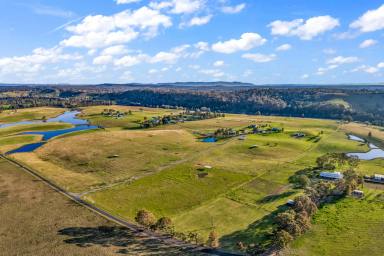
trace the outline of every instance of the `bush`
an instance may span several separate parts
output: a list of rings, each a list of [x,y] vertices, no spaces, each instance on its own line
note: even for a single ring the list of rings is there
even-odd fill
[[[155,218],[154,214],[146,210],[139,210],[135,218],[135,221],[141,225],[146,226],[144,227],[149,227],[153,226],[156,222],[156,218]]]

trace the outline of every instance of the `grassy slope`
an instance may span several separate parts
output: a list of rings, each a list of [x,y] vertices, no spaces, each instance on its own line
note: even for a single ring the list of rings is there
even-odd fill
[[[236,115],[226,115],[228,117],[166,126],[144,131],[116,131],[126,126],[118,122],[109,124],[118,126],[103,132],[84,134],[57,139],[49,143],[35,154],[18,154],[18,158],[30,164],[44,174],[70,189],[81,190],[97,183],[110,182],[136,175],[142,171],[149,174],[156,173],[142,178],[130,184],[122,184],[86,195],[87,199],[113,212],[132,220],[137,209],[146,208],[154,212],[159,216],[168,215],[172,217],[179,231],[197,231],[205,238],[213,226],[222,237],[221,242],[226,246],[231,247],[238,241],[248,242],[261,241],[269,229],[268,222],[275,211],[297,192],[289,187],[288,178],[298,170],[314,165],[317,157],[328,152],[345,152],[366,151],[368,147],[346,139],[345,130],[339,130],[336,122],[324,120],[292,118]],[[218,128],[226,127],[241,128],[254,123],[268,123],[274,126],[285,128],[285,133],[265,136],[259,135],[249,135],[245,141],[234,139],[212,144],[198,143],[191,134],[195,132],[213,131]],[[382,159],[363,163],[362,172],[384,173]],[[317,142],[305,139],[293,139],[288,134],[299,131],[314,135],[322,131],[321,140]],[[214,168],[208,177],[201,179],[197,178],[197,167],[211,164]],[[112,154],[120,154],[115,160],[106,158]],[[257,148],[250,150],[248,146],[257,144]],[[101,107],[93,112],[99,113],[105,107]],[[80,164],[89,161],[90,166]],[[157,135],[151,137],[147,135],[152,133]],[[40,156],[47,160],[42,162]]]
[[[384,245],[381,241],[384,230],[384,224],[383,220],[384,212],[384,194],[383,190],[373,191],[375,190],[368,190],[368,198],[361,200],[347,198],[333,204],[328,205],[321,209],[315,217],[313,227],[311,231],[294,241],[290,248],[285,251],[283,255],[315,255],[330,256],[347,255],[351,256],[368,255],[375,256],[383,255]],[[381,200],[377,200],[381,196]]]
[[[176,248],[166,247],[156,240],[136,237],[129,231],[116,226],[86,209],[70,201],[47,186],[4,160],[0,160],[0,254],[9,256],[24,255],[28,256],[63,255],[95,256],[108,255],[147,255],[155,253],[159,255],[180,255],[180,251]]]
[[[47,118],[55,117],[61,114],[65,111],[65,109],[59,108],[37,107],[38,108],[34,108],[20,109],[16,112],[9,110],[3,111],[0,115],[0,124],[3,123],[9,123],[22,121],[33,120],[41,120],[44,116]]]
[[[81,117],[89,120],[92,124],[97,125],[108,128],[115,127],[119,127],[123,129],[131,129],[140,128],[139,122],[143,121],[145,117],[149,119],[152,117],[159,116],[168,115],[172,113],[175,114],[181,111],[172,109],[148,108],[144,107],[126,106],[118,106],[114,105],[112,106],[97,106],[87,107],[82,109],[83,111]],[[126,112],[131,111],[133,115],[127,115],[122,118],[117,119],[112,117],[106,117],[101,114],[104,109],[111,109],[122,112]]]

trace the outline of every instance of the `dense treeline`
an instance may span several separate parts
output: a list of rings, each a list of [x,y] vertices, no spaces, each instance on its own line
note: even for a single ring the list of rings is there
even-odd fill
[[[127,105],[136,104],[148,106],[158,106],[165,105],[182,106],[191,109],[201,107],[208,107],[213,111],[218,111],[232,113],[238,113],[306,117],[340,119],[350,121],[356,121],[369,122],[378,125],[384,125],[384,92],[380,91],[362,90],[328,89],[302,89],[298,88],[290,89],[266,88],[256,88],[254,89],[220,91],[208,90],[166,89],[156,89],[134,90],[123,92],[100,95],[93,95],[97,98],[116,101],[119,104],[123,104]]]
[[[268,87],[264,88],[258,87],[198,87],[152,86],[148,85],[144,87],[139,86],[107,85],[98,86],[47,86],[25,87],[0,87],[0,105],[4,108],[19,108],[43,106],[76,107],[94,105],[108,105],[114,103],[125,105],[160,106],[178,106],[190,109],[205,107],[209,108],[214,112],[220,112],[305,117],[339,119],[343,120],[367,122],[377,125],[384,126],[384,90],[377,88],[334,88],[330,87],[312,88],[288,87]]]

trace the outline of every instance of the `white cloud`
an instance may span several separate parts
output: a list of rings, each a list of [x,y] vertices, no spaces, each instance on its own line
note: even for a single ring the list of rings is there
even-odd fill
[[[232,39],[227,41],[221,42],[221,41],[216,43],[212,45],[212,50],[218,52],[228,54],[234,53],[240,51],[244,51],[249,50],[255,47],[260,46],[266,43],[267,40],[256,33],[245,33],[243,34],[242,34],[240,39]]]
[[[128,10],[109,16],[98,15],[92,16],[88,16],[82,20],[79,24],[66,27],[66,30],[74,34],[67,39],[61,42],[61,46],[72,47],[101,48],[113,45],[126,43],[131,41],[141,35],[148,37],[152,37],[157,35],[158,29],[162,27],[166,28],[172,26],[171,18],[162,14],[157,10],[153,10],[145,6],[133,11]]]
[[[213,16],[212,15],[208,15],[206,16],[198,17],[194,17],[189,21],[185,23],[181,23],[180,26],[181,27],[185,27],[200,26],[204,25],[208,23],[209,23]]]
[[[352,56],[348,57],[338,56],[328,60],[327,63],[329,64],[333,64],[337,65],[346,64],[354,63],[359,61],[359,58]]]
[[[318,75],[322,75],[326,73],[327,71],[335,69],[339,67],[340,66],[336,64],[333,64],[329,65],[326,67],[325,68],[323,67],[318,68],[317,72],[315,73]]]
[[[371,39],[366,39],[368,40],[364,40],[359,46],[361,48],[367,48],[374,45],[378,43],[378,41]]]
[[[224,66],[225,62],[223,60],[219,60],[215,62],[214,61],[213,66],[218,67]]]
[[[221,8],[223,9],[221,9],[223,13],[233,14],[241,12],[246,6],[246,4],[244,3],[240,3],[242,4],[239,4],[235,6],[225,6]]]
[[[287,51],[291,49],[293,47],[289,44],[282,44],[284,45],[280,45],[280,46],[276,48],[276,51]]]
[[[371,74],[377,73],[379,70],[379,68],[365,65],[362,65],[350,71],[353,72],[357,72],[361,71]]]
[[[81,60],[83,57],[77,54],[70,54],[64,53],[62,48],[57,47],[47,49],[45,48],[40,48],[34,49],[30,55],[12,57],[0,58],[0,73],[4,74],[21,73],[25,72],[30,73],[37,72],[43,69],[45,64],[56,63],[64,61],[74,61]]]
[[[116,3],[119,4],[127,4],[140,2],[142,0],[116,0]]]
[[[129,67],[134,66],[141,63],[149,58],[147,55],[141,54],[140,55],[136,55],[132,56],[131,55],[127,55],[121,58],[114,61],[114,65],[116,66]]]
[[[384,62],[382,62],[378,64],[377,67],[380,68],[384,68]]]
[[[106,48],[102,51],[101,55],[119,55],[127,53],[127,50],[124,45],[116,45],[114,46],[113,46]]]
[[[255,54],[247,53],[245,54],[243,54],[242,57],[243,58],[251,60],[257,63],[264,63],[274,61],[276,59],[276,55],[274,54],[270,54],[268,55],[256,53]]]
[[[208,51],[210,50],[209,45],[207,42],[201,42],[203,41],[199,42],[195,44],[194,43],[194,47],[202,51]]]
[[[180,56],[175,53],[171,52],[162,52],[164,51],[157,53],[156,55],[151,58],[149,62],[152,63],[164,62],[167,63],[172,63],[176,62],[179,58]]]
[[[209,75],[215,78],[219,78],[225,76],[224,72],[220,71],[222,70],[214,69],[210,69],[206,70],[200,70],[199,72],[204,74]]]
[[[305,21],[304,19],[298,19],[290,21],[284,21],[278,20],[274,21],[267,26],[271,28],[271,35],[290,36],[297,36],[303,40],[310,40],[328,31],[332,30],[340,25],[339,21],[333,17],[326,15],[328,16],[321,16],[313,17]]]
[[[355,21],[349,25],[352,28],[357,29],[361,32],[371,32],[379,30],[384,29],[384,4],[379,7],[379,8],[374,10],[370,10],[365,13]]]
[[[305,74],[301,76],[301,79],[308,79],[309,77],[309,75],[307,74]]]
[[[169,12],[175,14],[188,14],[193,13],[201,9],[205,6],[205,0],[170,0],[172,1],[151,2],[149,5],[151,8],[159,10],[162,9],[169,9]]]
[[[99,56],[95,58],[94,57],[93,64],[98,65],[103,65],[111,63],[113,61],[113,57],[109,55],[103,55]]]

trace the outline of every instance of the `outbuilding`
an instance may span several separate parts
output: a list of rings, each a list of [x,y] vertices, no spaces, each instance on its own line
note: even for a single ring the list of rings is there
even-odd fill
[[[334,180],[338,180],[343,178],[343,174],[340,172],[321,172],[320,175],[321,178],[326,179]]]

